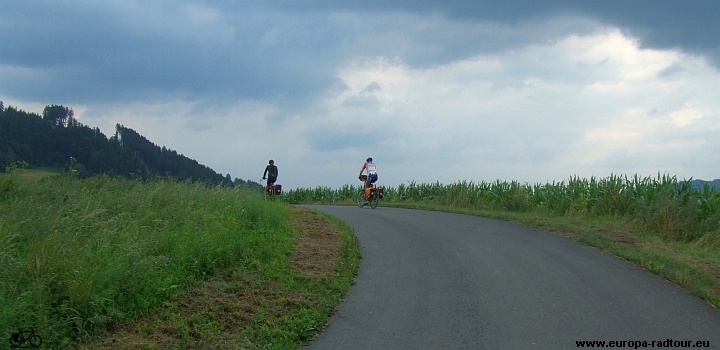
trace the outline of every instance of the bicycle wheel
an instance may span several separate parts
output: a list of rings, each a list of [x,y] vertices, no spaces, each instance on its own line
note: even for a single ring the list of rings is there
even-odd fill
[[[21,339],[12,336],[11,335],[10,340],[11,347],[15,348],[20,347],[23,343],[24,342],[19,340]]]
[[[40,347],[42,343],[42,340],[40,336],[36,335],[32,335],[29,339],[31,346],[36,347]]]
[[[357,203],[360,208],[363,208],[366,202],[365,194],[364,189],[361,188],[358,192],[357,197]]]
[[[369,200],[371,208],[374,209],[378,206],[379,201],[379,197],[377,193],[377,189],[373,187],[371,197]]]

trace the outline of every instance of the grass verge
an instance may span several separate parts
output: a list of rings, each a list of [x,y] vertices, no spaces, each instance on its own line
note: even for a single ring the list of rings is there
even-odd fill
[[[316,212],[298,210],[283,204],[268,201],[259,193],[180,182],[168,179],[146,183],[101,177],[81,181],[69,176],[28,176],[25,171],[0,174],[0,281],[0,336],[6,339],[19,328],[33,327],[46,348],[84,348],[296,348],[316,336],[351,283],[359,262],[359,252],[351,230]]]
[[[221,271],[209,280],[198,283],[183,294],[166,302],[164,306],[137,321],[124,324],[113,331],[104,333],[79,349],[269,349],[288,349],[297,348],[315,338],[326,325],[335,308],[350,287],[359,265],[360,258],[357,241],[350,228],[339,220],[307,209],[291,208],[290,224],[295,232],[292,254],[275,264],[249,266],[235,266]]]

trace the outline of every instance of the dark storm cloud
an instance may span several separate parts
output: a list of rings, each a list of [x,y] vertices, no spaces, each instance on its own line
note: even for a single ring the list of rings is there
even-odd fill
[[[617,26],[639,38],[645,47],[669,48],[677,47],[690,52],[707,55],[717,65],[720,61],[720,2],[713,0],[678,1],[658,0],[623,1],[619,0],[587,1],[552,0],[460,1],[385,1],[343,2],[326,0],[306,1],[208,1],[178,2],[172,1],[122,2],[5,0],[0,3],[0,94],[21,100],[69,103],[87,103],[93,101],[125,101],[168,98],[256,99],[282,106],[296,106],[321,92],[332,90],[337,86],[335,69],[354,57],[395,56],[413,66],[433,66],[476,55],[567,35],[568,30],[561,28],[553,32],[529,30],[521,34],[481,29],[476,33],[478,23],[505,28],[520,27],[530,21],[542,21],[560,14],[573,14]],[[196,24],[181,9],[194,5],[218,12],[219,20]],[[449,28],[417,25],[418,18],[406,16],[440,16],[461,24],[448,34]],[[332,18],[332,14],[354,14],[355,26]],[[574,32],[592,30],[592,25],[569,24]]]
[[[559,14],[579,14],[619,27],[642,39],[642,46],[657,48],[679,48],[696,53],[710,56],[716,66],[720,63],[720,1],[714,0],[692,0],[688,1],[666,0],[593,0],[589,1],[567,0],[521,0],[485,1],[479,0],[442,1],[428,0],[423,1],[407,0],[388,1],[378,0],[371,0],[360,2],[340,2],[329,0],[317,0],[315,1],[275,1],[274,4],[292,10],[318,11],[337,10],[383,12],[390,11],[421,13],[440,13],[452,18],[469,21],[480,20],[488,20],[512,25],[530,19],[542,18]]]
[[[0,93],[20,99],[41,100],[58,99],[72,102],[103,100],[139,100],[173,95],[183,97],[213,96],[220,99],[237,97],[266,100],[281,104],[286,100],[302,100],[303,96],[328,88],[335,82],[331,72],[317,57],[322,54],[327,61],[334,58],[321,45],[334,46],[333,31],[325,33],[323,28],[293,27],[292,21],[277,22],[250,18],[230,17],[227,27],[232,30],[225,41],[216,37],[219,28],[200,28],[198,33],[173,33],[183,29],[181,24],[176,28],[165,22],[168,18],[143,18],[143,14],[128,10],[124,13],[116,13],[118,8],[104,4],[94,5],[79,3],[9,1],[0,6],[0,61],[6,75],[0,82]],[[263,43],[264,33],[279,27],[283,35],[280,42]],[[159,8],[151,15],[157,15],[168,9]],[[175,7],[175,3],[169,3],[166,7]],[[128,18],[128,13],[138,18]],[[168,13],[167,17],[178,15]]]

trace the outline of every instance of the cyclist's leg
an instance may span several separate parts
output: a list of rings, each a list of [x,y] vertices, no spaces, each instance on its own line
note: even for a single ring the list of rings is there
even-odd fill
[[[366,181],[366,187],[370,189],[377,180],[377,174],[368,174]]]
[[[369,176],[365,177],[363,192],[365,200],[365,204],[366,204],[370,203],[368,202],[369,198],[367,189],[371,186],[369,182]]]

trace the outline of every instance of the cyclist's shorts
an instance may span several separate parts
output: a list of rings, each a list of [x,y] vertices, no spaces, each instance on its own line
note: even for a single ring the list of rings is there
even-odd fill
[[[370,174],[368,178],[368,183],[374,183],[378,180],[378,176],[375,172],[375,174]]]
[[[267,181],[267,186],[269,186],[275,183],[277,179],[277,177],[275,176],[268,176]]]

